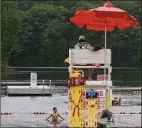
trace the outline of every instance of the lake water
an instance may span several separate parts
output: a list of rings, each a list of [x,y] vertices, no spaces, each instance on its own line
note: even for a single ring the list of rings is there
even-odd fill
[[[65,120],[61,122],[62,123],[57,126],[68,126],[68,113],[67,115],[68,109],[68,103],[67,105],[68,98],[67,96],[63,96],[59,94],[56,94],[52,97],[10,97],[6,96],[1,98],[1,112],[10,112],[13,114],[9,115],[1,115],[1,127],[44,127],[51,126],[53,125],[49,123],[45,120],[49,115],[52,111],[52,109],[55,105],[57,107],[59,112],[65,119]],[[124,95],[117,93],[119,94],[115,94],[122,98],[122,106],[118,106],[112,107],[112,112],[116,113],[123,112],[141,112],[141,106],[137,104],[141,104],[141,95]],[[115,121],[114,125],[118,127],[141,127],[141,114],[135,114],[131,115],[123,114],[124,115],[118,114],[114,114],[114,121]],[[46,112],[47,114],[39,115],[31,114],[29,113],[37,112]]]

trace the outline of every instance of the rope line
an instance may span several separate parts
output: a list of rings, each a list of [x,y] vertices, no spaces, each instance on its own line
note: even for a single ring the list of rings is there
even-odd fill
[[[5,115],[18,114],[33,114],[38,115],[49,114],[51,113],[43,112],[1,112],[1,115]],[[131,115],[138,114],[142,114],[142,112],[127,112],[129,113],[125,112],[120,112],[118,113],[111,113],[114,114],[133,114]],[[68,114],[68,112],[64,112],[66,113],[61,113],[64,114]],[[100,111],[99,114],[101,114]]]

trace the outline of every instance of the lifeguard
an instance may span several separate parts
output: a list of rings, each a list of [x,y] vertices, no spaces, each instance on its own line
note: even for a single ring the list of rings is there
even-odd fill
[[[74,47],[74,49],[88,49],[92,51],[96,51],[101,49],[104,47],[100,46],[92,46],[88,43],[86,41],[86,37],[83,35],[79,36],[79,38],[78,42]],[[89,71],[88,80],[92,80],[92,77],[91,79],[93,72],[94,74],[94,69],[89,69]]]

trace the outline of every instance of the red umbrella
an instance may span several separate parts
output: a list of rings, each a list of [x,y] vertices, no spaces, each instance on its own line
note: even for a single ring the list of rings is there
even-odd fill
[[[125,11],[121,9],[113,7],[113,4],[110,2],[106,2],[103,7],[99,7],[94,9],[86,10],[81,10],[76,12],[74,17],[70,18],[70,21],[76,25],[80,28],[86,27],[88,31],[89,30],[104,31],[105,31],[105,50],[106,48],[106,32],[112,32],[116,26],[119,30],[123,30],[129,27],[139,25],[138,21],[133,17],[130,15]],[[105,80],[106,68],[106,56],[105,58],[105,63],[104,78]],[[106,55],[106,49],[105,51],[105,57]]]
[[[130,15],[125,11],[121,9],[113,7],[112,3],[110,2],[106,2],[103,7],[99,7],[94,9],[86,10],[81,10],[77,12],[76,12],[74,17],[70,18],[70,21],[76,25],[80,28],[86,26],[87,30],[105,31],[105,25],[106,27],[106,31],[112,32],[116,26],[119,30],[127,29],[126,28],[140,24],[136,21],[136,19]]]
[[[138,21],[133,17],[130,15],[125,11],[121,9],[113,7],[113,4],[110,2],[106,2],[103,7],[99,7],[94,9],[86,10],[81,10],[77,12],[76,12],[74,17],[70,18],[70,21],[76,25],[80,28],[86,26],[87,30],[105,31],[105,49],[106,47],[106,31],[111,32],[113,31],[116,26],[119,30],[123,30],[127,28],[132,26],[139,25]]]

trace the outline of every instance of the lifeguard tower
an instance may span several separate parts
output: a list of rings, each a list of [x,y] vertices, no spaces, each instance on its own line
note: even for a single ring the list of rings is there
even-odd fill
[[[98,108],[95,109],[98,110],[98,113],[105,109],[108,109],[110,110],[112,105],[111,101],[112,99],[112,87],[111,74],[112,70],[111,61],[111,50],[109,49],[103,49],[96,51],[91,51],[87,49],[79,49],[81,50],[75,49],[69,49],[69,60],[70,64],[69,69],[69,73],[76,69],[80,70],[87,69],[104,69],[104,74],[97,74],[97,79],[93,80],[85,80],[85,82],[82,86],[84,92],[88,90],[93,89],[98,92],[98,97],[96,101]],[[108,91],[109,99],[106,99],[106,90]],[[69,102],[69,110],[69,114],[71,115],[70,109],[72,107]],[[79,127],[80,125],[81,127],[85,126],[85,127],[89,125],[84,125],[80,123],[81,124],[77,126]],[[86,109],[84,108],[82,108],[83,110],[80,110],[80,113],[84,114],[84,112],[82,111]],[[77,120],[81,120],[83,117],[79,119],[75,118],[77,119],[74,118],[75,122]],[[109,102],[109,109],[108,107],[106,108],[106,103],[108,104]],[[89,127],[92,127],[93,125],[94,124],[90,124]],[[72,121],[74,121],[70,119],[73,117],[69,116],[70,120]],[[73,94],[72,92],[73,97],[75,94],[75,90]],[[83,104],[81,105],[80,106],[84,105],[84,103],[80,103]],[[83,116],[85,117],[83,118],[89,118],[87,117]],[[76,98],[78,97],[76,94]],[[98,119],[98,117],[95,118]],[[92,121],[91,118],[90,121]],[[84,123],[84,121],[81,122]],[[94,126],[97,127],[97,125]],[[71,126],[73,126],[72,124]],[[75,101],[75,98],[74,99]],[[97,113],[96,114],[97,116]],[[99,114],[98,115],[99,117]]]

